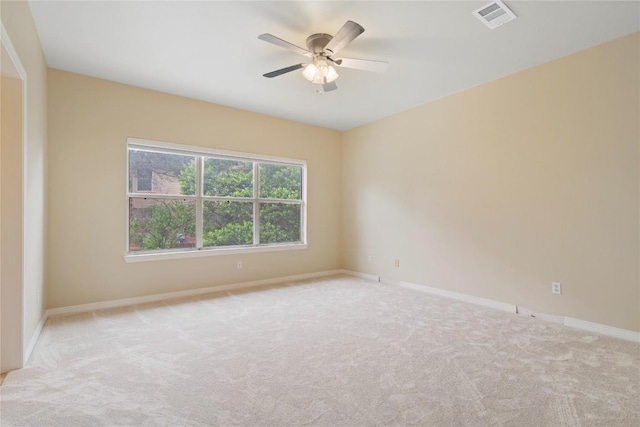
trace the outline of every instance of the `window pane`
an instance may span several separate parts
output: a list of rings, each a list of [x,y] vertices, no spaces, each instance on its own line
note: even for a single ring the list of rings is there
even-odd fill
[[[129,252],[178,248],[186,248],[195,247],[196,242],[195,235],[195,201],[190,201],[150,198],[130,198],[129,221]]]
[[[151,192],[153,188],[152,181],[153,174],[151,169],[145,168],[137,168],[137,173],[133,176],[137,177],[136,188],[136,192]]]
[[[203,202],[203,247],[221,246],[248,245],[253,245],[253,202],[211,201],[207,200]]]
[[[289,166],[266,164],[260,164],[260,198],[294,199],[301,200],[301,182],[302,168],[297,166]]]
[[[260,203],[260,243],[263,244],[271,243],[300,242],[300,210],[301,204],[269,203]]]
[[[207,196],[230,197],[253,197],[253,162],[236,161],[212,158],[205,158],[204,164],[203,191],[203,195]]]
[[[129,192],[151,192],[156,194],[179,195],[195,195],[195,156],[151,152],[142,150],[129,149]]]

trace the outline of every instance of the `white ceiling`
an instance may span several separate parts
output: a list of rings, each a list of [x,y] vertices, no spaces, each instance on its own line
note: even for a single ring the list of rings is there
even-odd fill
[[[489,1],[288,2],[207,2],[161,1],[155,2],[29,1],[49,67],[55,68],[338,130],[346,130],[636,31],[640,30],[640,1],[523,1],[505,0],[519,18],[494,30],[488,29],[470,13]],[[267,32],[303,47],[307,36],[319,32],[335,34],[347,20],[357,21],[366,31],[337,56],[389,61],[391,65],[385,75],[339,68],[338,90],[320,95],[315,92],[316,86],[305,80],[298,71],[272,79],[261,77],[264,73],[305,61],[305,57],[259,40],[257,35]]]

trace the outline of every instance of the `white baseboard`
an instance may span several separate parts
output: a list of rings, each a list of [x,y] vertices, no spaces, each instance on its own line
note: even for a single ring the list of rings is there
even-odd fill
[[[418,284],[402,281],[399,282],[399,286],[444,297],[471,303],[512,313],[516,313],[516,306],[514,305],[488,299],[477,297],[470,295],[441,289]]]
[[[633,331],[596,323],[568,317],[564,317],[564,325],[575,328],[608,336],[618,338],[629,341],[640,343],[640,332]]]
[[[34,349],[43,329],[46,322],[48,318],[48,311],[45,311],[37,326],[33,333],[25,350],[23,361],[23,364],[25,367]]]
[[[349,275],[379,282],[398,285],[406,288],[496,309],[511,313],[517,313],[517,306],[497,301],[413,283],[407,282],[393,282],[380,278],[379,276],[342,269],[343,270],[332,270],[253,281],[182,291],[114,300],[56,308],[47,310],[42,317],[33,334],[26,349],[24,361],[27,362],[36,345],[37,341],[48,318],[65,314],[73,314],[96,310],[120,307],[220,292],[248,288],[264,286],[292,281],[297,281],[340,274]],[[537,314],[541,319],[555,321],[562,318],[562,323],[566,326],[634,342],[640,342],[640,333],[632,331],[568,317]],[[545,319],[550,316],[554,319]]]
[[[551,315],[537,312],[535,317],[542,320],[549,321],[570,327],[625,340],[640,343],[640,333],[633,331],[614,327],[564,316]],[[400,281],[399,285],[403,287],[471,303],[504,311],[511,313],[517,313],[519,309],[523,311],[522,315],[533,311],[502,302],[486,299],[464,294],[412,283]]]
[[[564,317],[540,312],[526,308],[521,306],[517,306],[517,314],[527,317],[543,320],[554,323],[564,325]]]
[[[98,302],[50,309],[46,313],[47,317],[57,316],[67,314],[73,314],[97,310],[121,307],[133,305],[187,297],[240,289],[264,286],[292,281],[297,281],[341,274],[343,270],[330,270],[325,271],[289,276],[239,283],[202,288],[136,297]]]
[[[378,282],[379,280],[380,282],[380,277],[376,275],[368,274],[344,269],[339,271],[343,274],[348,275],[349,275],[366,279]]]

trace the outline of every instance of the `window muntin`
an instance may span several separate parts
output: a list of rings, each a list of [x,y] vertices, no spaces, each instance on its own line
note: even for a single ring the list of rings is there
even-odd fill
[[[212,153],[133,144],[129,142],[129,229],[127,250],[129,254],[156,252],[170,253],[204,249],[261,247],[288,244],[304,244],[305,205],[303,201],[305,168],[304,162],[262,159],[239,153],[217,155]],[[152,170],[152,191],[141,191],[137,178],[139,170]]]

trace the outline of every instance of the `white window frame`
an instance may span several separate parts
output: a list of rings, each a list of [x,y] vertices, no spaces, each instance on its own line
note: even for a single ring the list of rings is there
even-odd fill
[[[307,249],[307,161],[280,157],[260,155],[251,153],[239,152],[149,140],[137,138],[127,138],[126,145],[127,158],[126,163],[126,232],[126,244],[124,258],[125,262],[138,262],[210,256]],[[188,199],[196,201],[196,248],[183,248],[164,250],[137,252],[129,252],[129,222],[130,218],[129,205],[130,197],[148,196],[148,193],[130,192],[129,183],[129,148],[185,155],[196,156],[196,196],[161,195],[163,198]],[[233,197],[215,197],[203,196],[200,192],[204,157],[212,157],[233,160],[254,162],[254,169],[253,180],[254,190],[252,198],[242,198],[241,201],[254,203],[254,241],[252,246],[206,247],[202,247],[202,234],[203,230],[202,217],[204,200],[233,200]],[[288,243],[258,244],[255,240],[259,233],[259,206],[261,200],[268,200],[260,198],[258,193],[259,177],[258,173],[259,163],[267,163],[288,166],[301,167],[301,200],[267,199],[271,202],[300,204],[301,213],[300,236],[300,242]]]

